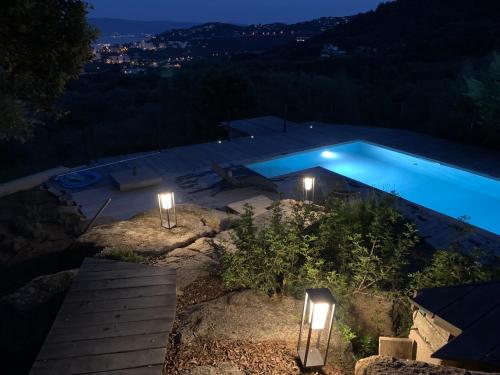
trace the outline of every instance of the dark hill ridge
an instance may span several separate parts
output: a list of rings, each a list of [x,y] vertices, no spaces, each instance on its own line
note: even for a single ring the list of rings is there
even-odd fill
[[[276,47],[280,47],[292,43],[302,42],[325,31],[336,27],[349,21],[350,17],[325,17],[315,20],[290,25],[281,23],[268,24],[240,25],[216,22],[199,25],[190,28],[167,31],[157,35],[156,42],[179,43],[183,46],[184,55],[193,57],[230,56],[247,53],[261,53]]]
[[[428,58],[433,56],[451,58],[458,56],[477,56],[500,47],[500,3],[496,0],[401,0],[380,4],[376,10],[354,16],[349,23],[341,25],[310,40],[301,51],[297,47],[292,51],[296,56],[309,57],[317,57],[325,44],[331,43],[348,52],[353,52],[357,50],[370,51],[380,54],[403,54],[407,56]]]
[[[282,34],[287,35],[298,33],[311,36],[333,28],[349,21],[350,17],[324,17],[314,20],[293,24],[276,23],[268,24],[239,25],[227,23],[213,22],[186,28],[171,30],[159,34],[158,38],[167,39],[182,37],[194,37],[199,36],[208,38],[219,37],[217,38],[232,37],[269,36]]]

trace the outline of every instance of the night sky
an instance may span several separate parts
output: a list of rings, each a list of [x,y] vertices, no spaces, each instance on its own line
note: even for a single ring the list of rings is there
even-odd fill
[[[134,20],[200,22],[217,21],[239,23],[265,23],[280,22],[291,23],[326,16],[337,16],[350,15],[374,9],[383,0],[86,0],[95,7],[90,13],[90,17],[104,17],[130,19]]]

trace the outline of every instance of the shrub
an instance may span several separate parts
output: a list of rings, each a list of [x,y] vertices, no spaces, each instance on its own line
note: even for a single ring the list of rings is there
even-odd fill
[[[319,214],[312,205],[298,204],[294,205],[292,214],[284,218],[280,203],[275,204],[270,222],[265,228],[258,230],[254,224],[251,207],[247,206],[245,212],[235,226],[234,244],[238,250],[234,252],[227,251],[222,247],[221,266],[222,277],[225,285],[232,288],[239,287],[260,289],[270,294],[286,292],[301,295],[306,287],[328,287],[341,296],[351,291],[360,292],[371,289],[393,290],[406,287],[407,277],[404,271],[408,261],[409,252],[419,240],[414,226],[406,222],[393,206],[393,201],[388,199],[378,199],[374,197],[366,201],[359,200],[349,201],[334,199],[329,200],[324,211]]]
[[[344,323],[340,322],[338,326],[341,336],[345,342],[349,343],[356,339],[357,337],[356,333],[352,330],[350,326]]]
[[[250,206],[245,206],[245,212],[235,226],[235,233],[233,240],[238,250],[234,252],[227,251],[223,246],[221,250],[222,279],[226,286],[232,288],[238,287],[260,289],[269,294],[280,293],[291,290],[294,284],[300,277],[302,266],[313,258],[311,243],[314,239],[314,236],[306,234],[298,229],[295,221],[284,219],[280,204],[276,203],[273,207],[271,222],[263,229],[258,231],[253,222],[253,212]]]
[[[355,354],[357,358],[365,358],[374,355],[378,353],[378,337],[371,335],[368,334],[357,337],[353,340],[353,349]]]
[[[375,196],[367,200],[347,201],[333,198],[328,201],[325,215],[321,219],[319,226],[318,240],[316,245],[326,262],[328,268],[332,269],[343,275],[355,291],[359,292],[375,288],[388,290],[401,288],[406,282],[405,268],[408,263],[408,255],[418,241],[417,232],[413,224],[407,223],[393,205],[394,201],[390,198],[377,199]]]
[[[411,275],[411,288],[416,289],[428,288],[444,286],[487,281],[500,277],[500,264],[499,257],[492,256],[482,251],[477,250],[467,253],[455,250],[456,251],[437,250],[433,256],[430,264],[421,270]]]

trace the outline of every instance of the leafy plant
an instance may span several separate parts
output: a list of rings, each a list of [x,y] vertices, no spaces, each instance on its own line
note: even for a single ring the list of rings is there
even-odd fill
[[[357,358],[365,358],[377,354],[378,350],[378,339],[376,336],[365,334],[353,340],[353,347],[355,354]]]
[[[357,337],[356,333],[352,330],[350,326],[344,323],[340,322],[338,325],[339,330],[344,341],[347,342],[352,342]]]
[[[411,275],[411,288],[416,289],[428,288],[485,281],[491,280],[500,277],[500,262],[498,257],[492,256],[480,250],[472,251],[468,253],[457,251],[438,250],[433,256],[430,264],[421,270]]]
[[[345,276],[356,292],[361,292],[372,288],[393,289],[400,288],[405,282],[405,267],[408,263],[409,252],[418,242],[417,232],[413,224],[407,223],[393,206],[393,201],[389,198],[377,199],[373,197],[367,200],[347,201],[333,198],[329,200],[325,214],[320,221],[317,245],[330,267]]]
[[[273,206],[272,217],[269,224],[261,230],[257,230],[253,221],[253,212],[250,206],[245,206],[245,211],[235,228],[234,242],[238,251],[232,252],[222,247],[222,254],[221,258],[223,282],[229,287],[239,287],[260,289],[270,294],[282,293],[293,288],[293,284],[299,279],[303,265],[308,261],[312,261],[313,251],[311,246],[314,236],[297,230],[296,222],[290,219],[285,219],[279,202]]]

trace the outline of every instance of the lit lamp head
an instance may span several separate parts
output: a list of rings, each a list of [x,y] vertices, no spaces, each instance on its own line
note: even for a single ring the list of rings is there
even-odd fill
[[[313,177],[304,177],[303,180],[303,198],[306,203],[311,203],[314,199],[315,178]]]
[[[168,229],[171,229],[177,226],[177,222],[175,202],[175,197],[173,192],[158,193],[158,200],[161,226]]]
[[[335,300],[329,289],[325,288],[307,289],[306,293],[302,318],[297,349],[299,358],[303,367],[308,368],[322,367],[326,364],[328,351],[330,343],[335,306]]]

